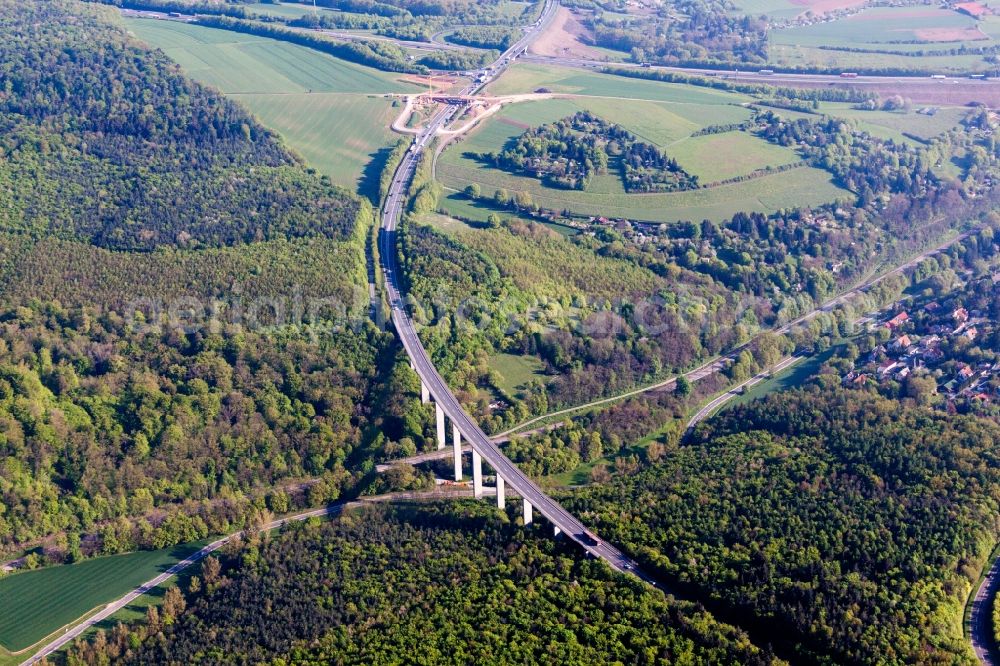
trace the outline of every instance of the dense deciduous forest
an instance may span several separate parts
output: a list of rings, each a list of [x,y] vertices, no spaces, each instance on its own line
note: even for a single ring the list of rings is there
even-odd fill
[[[86,309],[65,310],[54,304],[0,312],[0,451],[5,462],[2,477],[3,512],[0,516],[0,547],[8,548],[63,531],[93,533],[115,523],[116,536],[99,547],[105,552],[163,546],[192,538],[159,533],[163,515],[154,520],[153,511],[182,503],[215,533],[225,531],[240,496],[268,489],[284,478],[330,476],[336,483],[325,499],[335,499],[353,480],[344,467],[361,442],[366,413],[361,409],[376,366],[372,331],[340,335],[320,334],[318,344],[296,330],[260,332],[228,325],[187,334],[168,325],[147,327],[112,313],[97,315]]]
[[[526,173],[540,179],[549,186],[567,189],[586,190],[594,175],[606,174],[610,168],[616,168],[620,173],[624,189],[628,192],[666,192],[697,188],[698,178],[689,174],[657,147],[642,141],[619,125],[607,121],[587,111],[581,111],[569,117],[528,130],[499,152],[471,155],[497,167],[518,173]]]
[[[676,0],[639,14],[627,16],[614,12],[596,11],[588,21],[596,43],[600,46],[628,52],[634,61],[672,65],[696,62],[731,63],[764,63],[767,57],[767,23],[764,19],[739,14],[730,0]]]
[[[360,664],[417,662],[441,664],[495,663],[588,664],[737,663],[756,666],[774,662],[768,653],[755,647],[741,631],[720,623],[693,604],[677,602],[639,581],[611,573],[605,566],[541,534],[499,520],[496,510],[479,503],[404,507],[370,507],[331,523],[299,525],[261,542],[255,540],[234,558],[232,571],[217,575],[185,604],[172,602],[169,623],[159,614],[131,631],[119,628],[88,646],[73,649],[70,664],[97,664],[109,658],[118,663],[229,663],[292,662]]]
[[[460,28],[446,35],[446,40],[453,43],[472,47],[505,51],[516,39],[517,33],[514,29],[507,27],[478,26]]]
[[[642,562],[734,617],[738,617],[811,663],[974,663],[960,626],[965,600],[998,536],[996,497],[1000,478],[995,442],[1000,438],[998,426],[990,420],[949,415],[868,394],[819,385],[775,396],[729,411],[698,426],[692,441],[669,453],[659,465],[567,497],[568,505],[612,541],[622,544]]]
[[[577,245],[536,224],[513,224],[496,230],[474,230],[453,240],[425,226],[411,224],[403,231],[401,256],[415,307],[415,318],[427,324],[420,333],[437,366],[490,428],[502,429],[532,414],[614,392],[661,375],[665,370],[687,367],[701,356],[745,340],[773,313],[765,302],[757,312],[737,295],[715,284],[713,280],[678,267],[662,275],[602,252],[603,243],[583,237]],[[497,351],[535,355],[545,363],[549,377],[540,377],[519,396],[507,396],[513,403],[509,410],[489,410],[496,382],[491,379],[487,356]]]
[[[240,527],[251,509],[277,492],[298,502],[324,502],[354,490],[375,458],[373,426],[381,420],[366,408],[370,392],[405,402],[381,376],[388,338],[368,322],[364,246],[372,216],[371,207],[305,168],[269,133],[233,104],[185,78],[161,55],[138,46],[110,21],[105,8],[58,1],[0,6],[0,57],[7,67],[0,96],[2,201],[0,249],[0,552],[41,544],[52,561],[186,541]]]

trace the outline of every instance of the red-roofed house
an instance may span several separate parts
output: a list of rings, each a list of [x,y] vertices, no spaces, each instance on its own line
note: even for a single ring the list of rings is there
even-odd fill
[[[901,312],[891,319],[886,322],[885,326],[891,330],[897,328],[910,319],[906,312]]]

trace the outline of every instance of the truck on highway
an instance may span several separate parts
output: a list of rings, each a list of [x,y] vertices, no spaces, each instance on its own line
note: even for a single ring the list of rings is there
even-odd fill
[[[760,69],[757,74],[764,75],[772,75],[774,74],[774,70],[770,69]]]
[[[931,75],[930,78],[936,80],[942,80],[946,79],[946,76],[942,74],[934,74],[936,75]]]
[[[841,78],[856,78],[859,76],[857,72],[843,72],[839,74]]]

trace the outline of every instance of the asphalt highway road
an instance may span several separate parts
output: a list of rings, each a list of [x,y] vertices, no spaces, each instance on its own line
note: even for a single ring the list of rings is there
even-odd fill
[[[559,530],[591,554],[604,560],[613,568],[622,572],[630,572],[655,585],[654,579],[642,572],[637,563],[610,544],[590,533],[580,521],[542,491],[537,485],[503,454],[499,448],[466,413],[434,366],[419,339],[413,322],[407,310],[399,282],[396,230],[406,201],[406,194],[421,151],[428,146],[437,132],[459,113],[461,106],[449,105],[433,116],[424,130],[417,136],[411,149],[404,157],[393,178],[382,213],[382,230],[380,236],[380,251],[392,319],[400,339],[418,375],[437,403],[458,428],[464,438],[505,481],[512,491],[526,500]],[[527,47],[533,37],[551,21],[557,7],[555,0],[548,0],[539,21],[489,67],[485,69],[485,80],[470,85],[458,94],[465,95],[475,94],[502,73],[510,62]]]

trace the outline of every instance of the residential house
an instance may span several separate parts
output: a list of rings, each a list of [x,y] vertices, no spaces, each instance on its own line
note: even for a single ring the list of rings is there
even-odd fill
[[[910,319],[908,315],[905,311],[898,314],[891,319],[886,322],[885,326],[891,330],[894,330],[902,325]]]

